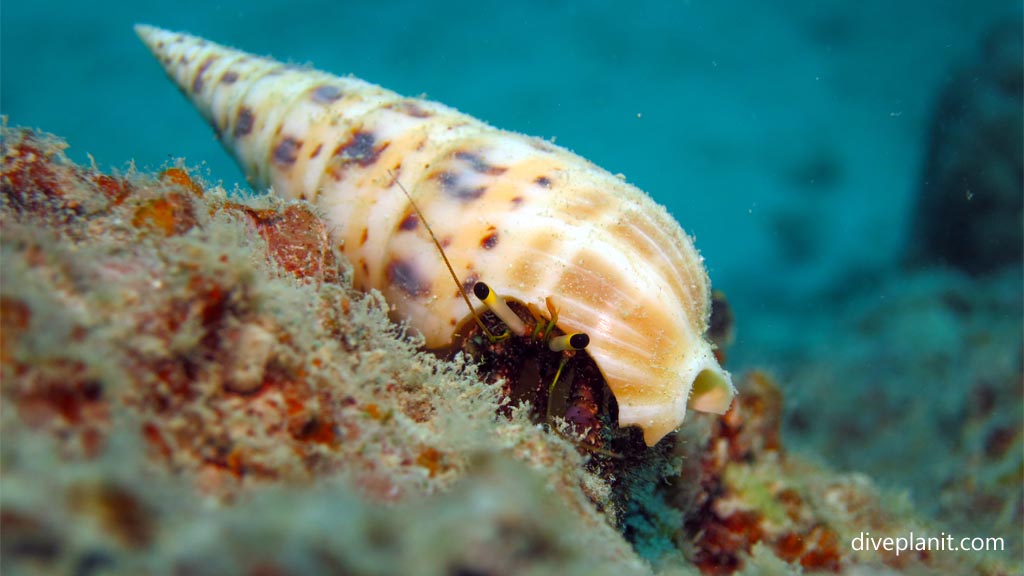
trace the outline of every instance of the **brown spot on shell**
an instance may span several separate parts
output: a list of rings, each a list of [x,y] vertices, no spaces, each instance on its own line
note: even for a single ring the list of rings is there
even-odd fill
[[[273,161],[277,164],[283,167],[289,167],[296,162],[298,153],[302,146],[303,142],[291,137],[286,137],[274,148],[273,155]]]
[[[220,78],[220,82],[224,84],[232,84],[238,80],[239,76],[237,72],[231,70],[227,70]]]
[[[418,226],[419,220],[416,214],[410,211],[402,220],[399,225],[399,231],[411,231],[415,230]]]
[[[484,195],[486,191],[486,186],[480,186],[472,188],[460,184],[458,175],[449,171],[442,171],[435,175],[441,184],[443,192],[450,197],[465,202],[475,201]]]
[[[389,283],[411,296],[417,297],[429,294],[430,290],[429,284],[423,279],[413,263],[404,260],[394,259],[387,265],[386,274]]]
[[[319,143],[311,153],[310,152],[309,158],[316,158],[319,154],[323,148],[323,144]]]
[[[424,109],[414,100],[402,100],[397,102],[391,103],[385,106],[386,109],[390,109],[403,114],[416,118],[428,118],[434,115],[433,113]]]
[[[480,243],[481,247],[486,250],[490,250],[494,248],[498,243],[499,239],[499,235],[497,231],[492,231],[482,239]],[[493,225],[489,230],[494,230]]]
[[[312,90],[310,96],[314,102],[322,104],[330,104],[340,99],[345,95],[339,87],[331,85],[321,85]]]
[[[514,208],[518,207],[524,202],[524,198],[521,196],[516,196],[511,199],[511,202]]]
[[[348,141],[339,144],[332,155],[338,157],[347,163],[352,161],[362,167],[370,166],[376,162],[380,154],[389,144],[388,142],[378,145],[374,133],[356,129]]]
[[[529,141],[530,146],[536,150],[548,154],[553,153],[557,153],[558,149],[555,145],[545,140],[538,138],[531,138]]]
[[[361,246],[365,244],[368,238],[368,228],[364,227],[361,234],[360,241],[359,245]]]
[[[245,136],[251,133],[255,122],[255,117],[253,112],[250,108],[243,106],[238,111],[233,132],[233,136],[237,138]]]
[[[544,188],[550,188],[552,183],[551,179],[546,176],[541,175],[534,179],[534,183]]]
[[[494,166],[485,161],[482,156],[476,153],[465,151],[459,151],[455,153],[455,158],[467,162],[474,171],[482,174],[495,175],[499,175],[508,170],[504,167]]]
[[[464,279],[461,284],[463,291],[468,294],[472,292],[474,287],[479,281],[479,276],[477,273],[473,272]],[[460,292],[456,291],[455,294],[456,298],[461,296]]]
[[[192,84],[192,93],[197,94],[201,92],[204,86],[204,79],[203,77],[207,70],[219,57],[210,54],[202,63],[197,72]]]

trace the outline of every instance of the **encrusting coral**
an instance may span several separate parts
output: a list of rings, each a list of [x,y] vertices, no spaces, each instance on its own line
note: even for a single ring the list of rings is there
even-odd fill
[[[770,379],[755,372],[743,381],[738,404],[723,417],[695,417],[672,439],[648,450],[637,433],[595,449],[570,427],[538,422],[536,407],[512,401],[485,363],[461,353],[445,360],[421,351],[419,340],[388,320],[386,301],[355,291],[318,215],[305,202],[232,198],[177,167],[153,174],[108,175],[67,162],[57,138],[4,127],[2,154],[2,296],[0,300],[0,427],[2,564],[5,572],[137,574],[141,573],[562,574],[704,574],[870,571],[1010,573],[999,557],[972,557],[950,552],[899,556],[851,551],[848,541],[859,530],[897,533],[920,525],[862,476],[839,476],[784,453],[778,429],[782,397]]]

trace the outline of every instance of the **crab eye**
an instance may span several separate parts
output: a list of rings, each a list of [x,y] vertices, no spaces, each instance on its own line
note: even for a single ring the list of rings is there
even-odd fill
[[[588,335],[584,333],[573,333],[552,338],[549,342],[549,350],[556,352],[568,350],[581,350],[585,348],[589,345],[590,340]]]
[[[506,303],[504,299],[498,296],[488,285],[483,282],[477,282],[474,286],[473,290],[476,297],[482,301],[488,309],[492,312],[507,325],[512,332],[521,335],[527,334],[527,328],[525,324]]]

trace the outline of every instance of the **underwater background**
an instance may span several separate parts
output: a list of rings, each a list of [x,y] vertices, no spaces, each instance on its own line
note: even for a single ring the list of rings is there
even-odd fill
[[[1022,180],[1024,176],[1022,3],[1006,1],[714,2],[315,2],[62,2],[43,0],[0,4],[0,111],[12,126],[34,127],[68,140],[71,160],[105,170],[159,170],[182,158],[205,181],[248,192],[241,172],[131,29],[138,22],[183,31],[256,54],[361,78],[405,95],[425,95],[497,127],[548,138],[626,179],[662,202],[696,241],[716,289],[724,291],[735,315],[735,339],[727,351],[730,372],[761,368],[774,376],[786,400],[782,432],[788,449],[842,471],[863,472],[884,488],[905,494],[918,512],[950,530],[1024,527],[1022,299]]]
[[[726,289],[740,310],[755,308],[767,297],[802,295],[830,283],[836,276],[894,265],[905,251],[932,123],[941,90],[959,69],[978,58],[984,39],[998,23],[1019,20],[1019,2],[869,1],[852,4],[837,2],[655,2],[632,5],[612,2],[421,3],[295,2],[137,3],[5,2],[2,17],[3,110],[16,124],[35,126],[70,139],[73,160],[91,154],[100,166],[157,167],[178,156],[207,165],[209,177],[230,187],[245,180],[210,131],[173,88],[131,29],[140,22],[189,33],[250,52],[361,78],[406,95],[425,95],[499,127],[551,139],[614,173],[621,173],[670,209],[704,253],[714,284]]]

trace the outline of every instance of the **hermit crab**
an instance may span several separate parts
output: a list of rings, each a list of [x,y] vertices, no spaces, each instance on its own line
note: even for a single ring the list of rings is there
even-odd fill
[[[649,447],[680,426],[688,409],[724,414],[735,395],[729,374],[721,368],[705,335],[709,322],[712,290],[701,257],[676,221],[644,192],[576,155],[547,141],[497,129],[435,102],[401,96],[361,80],[283,64],[186,35],[139,24],[136,31],[184,93],[191,99],[242,167],[253,186],[317,204],[333,228],[333,240],[353,265],[356,286],[383,292],[395,315],[423,334],[427,348],[450,347],[461,326],[484,310],[502,311],[507,333],[541,339],[553,349],[583,347],[617,401],[618,426],[639,426]],[[464,297],[475,291],[485,302]]]

